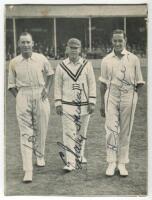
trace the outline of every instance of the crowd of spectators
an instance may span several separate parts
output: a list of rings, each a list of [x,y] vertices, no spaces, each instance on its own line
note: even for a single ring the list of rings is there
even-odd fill
[[[55,54],[54,47],[52,47],[46,42],[35,42],[34,46],[33,48],[34,52],[42,53],[43,54],[49,59],[62,59],[66,57],[66,44],[61,45],[57,47],[57,53],[56,57]],[[99,59],[103,57],[108,53],[110,53],[112,49],[111,44],[100,44],[92,43],[92,50],[90,51],[89,47],[82,47],[82,56],[87,58],[90,59]],[[146,55],[146,46],[137,44],[135,44],[129,45],[128,43],[127,48],[128,50],[133,53],[139,56],[140,57],[145,57]],[[6,60],[10,60],[11,59],[15,56],[13,46],[13,44],[9,44],[6,49]],[[20,52],[19,48],[17,48],[17,54],[21,53]]]

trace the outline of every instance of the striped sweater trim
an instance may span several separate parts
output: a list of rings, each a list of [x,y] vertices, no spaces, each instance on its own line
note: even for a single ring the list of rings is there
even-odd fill
[[[86,60],[84,60],[83,63],[79,68],[76,73],[77,74],[73,74],[73,72],[63,63],[65,62],[60,63],[60,65],[62,68],[63,69],[64,69],[69,76],[76,82],[81,74],[83,69],[84,69],[85,65],[89,62]]]
[[[96,96],[89,96],[89,98],[96,98]]]
[[[62,101],[62,99],[55,99],[55,101]]]
[[[62,104],[65,104],[75,106],[83,106],[88,105],[88,102],[81,102],[71,101],[73,102],[63,101],[62,99]]]

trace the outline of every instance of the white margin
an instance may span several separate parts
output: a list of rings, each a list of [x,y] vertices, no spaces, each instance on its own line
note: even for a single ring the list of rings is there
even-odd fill
[[[63,200],[69,200],[72,198],[78,199],[80,200],[84,200],[84,198],[87,200],[97,199],[116,200],[138,200],[136,199],[143,200],[152,200],[152,132],[151,134],[152,126],[152,0],[95,0],[97,1],[91,0],[72,0],[74,1],[68,0],[33,0],[32,2],[29,0],[3,0],[1,1],[0,2],[0,42],[1,46],[0,57],[0,87],[1,85],[0,94],[0,114],[1,112],[0,121],[0,199],[9,199],[13,200],[20,199],[27,199],[31,200],[39,199],[37,200],[45,199],[58,200],[56,199]],[[4,42],[4,8],[5,4],[145,4],[143,3],[148,3],[148,9],[149,7],[148,14],[148,81],[147,85],[148,105],[147,109],[148,115],[148,147],[149,145],[148,152],[148,196],[144,197],[72,197],[54,196],[36,196],[38,197],[32,196],[33,197],[27,196],[13,196],[7,197],[9,196],[4,196],[4,144],[4,66],[5,62],[4,57],[4,47],[5,49]]]

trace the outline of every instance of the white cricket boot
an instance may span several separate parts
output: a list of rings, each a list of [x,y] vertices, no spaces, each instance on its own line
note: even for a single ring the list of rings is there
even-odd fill
[[[124,163],[119,163],[118,165],[118,169],[120,173],[121,176],[128,176],[128,172],[126,168]]]
[[[87,163],[87,159],[83,156],[82,155],[79,159],[79,160],[82,164],[86,164]]]
[[[116,162],[110,162],[106,171],[106,175],[109,176],[113,176],[115,173],[116,166]]]
[[[45,162],[44,157],[40,158],[41,157],[37,157],[37,166],[42,167],[46,166],[45,165]]]
[[[63,169],[70,172],[70,171],[75,170],[75,168],[72,164],[68,163],[69,164],[65,165]]]
[[[25,171],[25,174],[23,180],[24,183],[28,183],[32,182],[32,180],[33,172],[31,171]]]

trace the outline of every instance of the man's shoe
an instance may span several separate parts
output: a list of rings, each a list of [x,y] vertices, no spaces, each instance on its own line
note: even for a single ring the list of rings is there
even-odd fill
[[[121,163],[118,164],[118,169],[120,173],[120,176],[128,176],[128,172],[125,166],[125,164]]]
[[[65,166],[64,167],[63,169],[70,172],[71,171],[76,169],[71,165],[70,164]]]
[[[42,167],[46,166],[45,165],[45,161],[43,157],[41,158],[37,157],[37,166]]]
[[[31,171],[25,171],[25,174],[23,180],[24,183],[28,183],[32,182],[32,180],[33,172]]]
[[[110,162],[106,171],[106,175],[109,176],[113,176],[115,174],[116,164],[115,162],[111,162],[111,164]]]
[[[79,160],[82,164],[86,164],[87,163],[87,159],[83,156],[84,157],[80,157]]]

